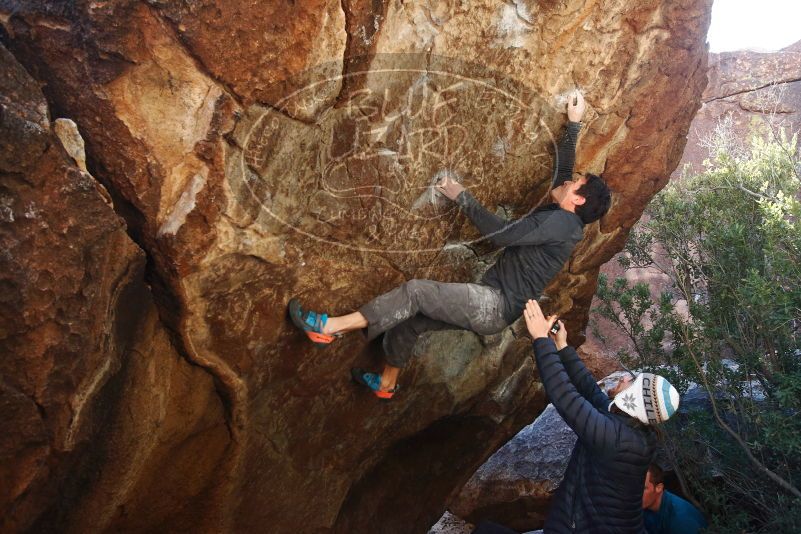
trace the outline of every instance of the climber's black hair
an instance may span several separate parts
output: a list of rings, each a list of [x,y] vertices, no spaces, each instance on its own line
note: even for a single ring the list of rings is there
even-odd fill
[[[601,176],[588,173],[585,175],[587,179],[585,184],[576,190],[576,194],[581,196],[586,200],[583,204],[576,207],[576,213],[586,225],[598,220],[607,212],[611,204],[611,192]]]

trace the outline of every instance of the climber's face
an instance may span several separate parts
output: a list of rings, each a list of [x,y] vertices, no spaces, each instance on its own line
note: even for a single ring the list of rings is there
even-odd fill
[[[580,195],[576,192],[587,182],[587,178],[582,174],[575,172],[571,180],[567,180],[557,187],[551,190],[551,196],[556,203],[567,209],[583,204],[585,200],[583,196]]]

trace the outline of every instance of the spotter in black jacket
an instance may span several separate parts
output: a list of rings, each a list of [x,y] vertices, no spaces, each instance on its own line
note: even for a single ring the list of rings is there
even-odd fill
[[[563,480],[553,499],[544,529],[544,533],[624,533],[639,534],[643,532],[642,498],[645,476],[655,451],[655,437],[653,431],[628,415],[612,413],[608,410],[611,400],[600,388],[575,351],[569,346],[558,352],[552,340],[545,338],[534,339],[533,346],[541,380],[549,399],[558,412],[578,437]]]

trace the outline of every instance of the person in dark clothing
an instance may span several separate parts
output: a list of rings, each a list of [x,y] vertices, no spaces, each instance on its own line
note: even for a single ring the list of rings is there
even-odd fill
[[[567,111],[569,123],[557,151],[557,166],[551,192],[553,203],[535,210],[518,220],[509,222],[488,211],[459,183],[447,177],[436,186],[438,191],[459,205],[483,235],[498,247],[506,247],[497,262],[485,275],[481,283],[444,283],[427,280],[411,280],[365,304],[356,312],[336,317],[304,309],[296,298],[289,301],[289,312],[293,323],[317,343],[324,344],[351,330],[366,329],[368,341],[385,333],[383,344],[386,360],[381,375],[352,368],[353,379],[372,390],[379,398],[391,398],[395,392],[398,374],[412,356],[415,343],[422,333],[434,330],[461,328],[485,335],[499,332],[519,316],[527,299],[539,296],[548,282],[562,267],[583,235],[583,225],[596,221],[608,210],[611,199],[609,190],[601,178],[593,175],[573,177],[576,143],[585,106],[583,98],[577,91],[569,100]]]
[[[690,503],[678,496],[665,490],[663,470],[657,464],[651,464],[647,472],[643,494],[644,525],[648,534],[697,534],[708,526],[703,514]]]
[[[556,317],[545,318],[537,302],[530,299],[523,314],[532,339],[536,363],[547,396],[558,412],[578,437],[562,482],[555,494],[545,524],[544,533],[624,533],[641,534],[644,530],[642,507],[643,484],[656,447],[656,436],[652,427],[665,421],[676,412],[679,402],[679,394],[663,377],[644,372],[632,380],[628,375],[605,395],[574,349],[567,345],[567,332],[561,321],[557,335],[549,334]]]

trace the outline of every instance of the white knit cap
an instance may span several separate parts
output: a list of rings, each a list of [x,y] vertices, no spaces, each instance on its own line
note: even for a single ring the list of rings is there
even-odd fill
[[[655,425],[667,421],[678,409],[680,400],[679,393],[664,377],[650,373],[640,373],[629,387],[617,394],[612,402],[624,412],[646,424]]]

